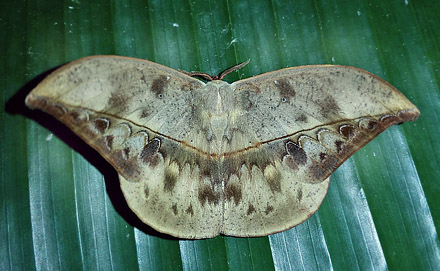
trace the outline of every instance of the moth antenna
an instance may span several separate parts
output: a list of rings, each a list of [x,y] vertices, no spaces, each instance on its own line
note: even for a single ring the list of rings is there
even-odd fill
[[[223,71],[216,76],[218,78],[213,80],[222,80],[226,75],[243,67],[247,65],[250,61],[250,59],[248,59],[248,60],[242,63],[238,64]]]
[[[191,77],[201,77],[206,80],[209,81],[216,80],[217,76],[212,76],[208,74],[203,72],[199,72],[195,71],[189,72],[182,70],[178,70],[181,72]]]
[[[222,80],[226,75],[243,67],[247,65],[250,62],[250,58],[249,60],[231,67],[219,73],[218,75],[212,76],[207,73],[195,71],[188,72],[183,70],[178,70],[181,72],[189,76],[194,77],[201,77],[206,80],[209,81],[218,80]]]

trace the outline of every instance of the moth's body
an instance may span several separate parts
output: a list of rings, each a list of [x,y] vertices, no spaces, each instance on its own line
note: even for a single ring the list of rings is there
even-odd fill
[[[122,190],[130,207],[141,220],[159,231],[183,238],[204,238],[222,234],[237,236],[259,236],[281,231],[301,223],[317,210],[327,191],[330,174],[353,153],[390,125],[418,118],[419,111],[401,93],[384,81],[365,71],[350,67],[338,66],[308,66],[281,70],[232,83],[216,80],[205,83],[170,68],[146,61],[120,57],[90,57],[69,64],[54,72],[31,92],[26,100],[28,106],[42,109],[58,118],[100,153],[119,173]]]
[[[230,120],[231,109],[233,108],[233,101],[231,101],[232,91],[229,84],[223,81],[216,80],[207,83],[204,92],[196,91],[198,95],[202,95],[202,103],[199,104],[202,115],[207,117],[201,120],[204,122],[201,127],[208,127],[208,133],[206,133],[207,141],[211,143],[210,153],[215,154],[222,153],[225,136],[227,137],[228,133],[228,124]]]

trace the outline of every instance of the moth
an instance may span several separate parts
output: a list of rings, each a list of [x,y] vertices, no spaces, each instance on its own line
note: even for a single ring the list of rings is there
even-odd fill
[[[130,208],[145,223],[160,232],[182,238],[196,239],[213,237],[219,234],[244,237],[263,236],[289,229],[303,222],[317,211],[327,192],[330,176],[346,159],[391,125],[418,119],[419,111],[408,99],[389,83],[366,71],[349,66],[317,65],[288,68],[266,73],[230,84],[221,80],[226,74],[246,64],[236,66],[215,77],[202,73],[184,73],[150,61],[118,56],[91,56],[74,61],[56,70],[44,79],[26,98],[26,106],[45,111],[63,123],[104,157],[118,172],[121,189]],[[203,76],[208,82],[199,81],[194,76]]]

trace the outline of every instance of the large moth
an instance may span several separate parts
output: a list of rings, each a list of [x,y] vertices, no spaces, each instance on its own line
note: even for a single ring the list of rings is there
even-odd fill
[[[318,65],[289,68],[263,74],[229,84],[223,80],[200,81],[191,75],[201,75],[208,79],[220,79],[234,68],[214,78],[202,73],[187,74],[146,60],[114,56],[92,56],[74,61],[56,70],[41,82],[26,98],[27,107],[40,109],[54,116],[100,153],[118,172],[122,191],[131,209],[144,222],[160,232],[183,238],[206,238],[221,234],[235,236],[262,236],[288,229],[304,221],[317,211],[327,192],[330,175],[351,155],[391,125],[416,120],[419,115],[418,109],[393,86],[372,74],[360,69],[346,66]]]

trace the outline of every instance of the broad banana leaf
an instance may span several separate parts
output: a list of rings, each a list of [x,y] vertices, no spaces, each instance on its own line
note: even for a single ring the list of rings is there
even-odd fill
[[[205,1],[201,0],[99,1],[52,1],[46,0],[24,1],[3,0],[0,4],[0,107],[0,270],[311,270],[317,269],[356,270],[440,270],[440,248],[438,234],[440,227],[440,83],[440,2],[424,0],[362,1],[358,0],[310,1]],[[23,98],[49,72],[58,66],[81,57],[98,54],[111,54],[143,58],[175,68],[190,71],[195,70],[215,74],[224,69],[250,59],[250,64],[227,77],[230,82],[280,68],[311,64],[339,64],[359,67],[376,74],[393,84],[421,110],[419,121],[392,127],[379,136],[351,158],[332,175],[328,194],[319,211],[304,223],[290,230],[266,237],[254,238],[219,237],[203,240],[178,240],[155,232],[142,224],[128,209],[120,191],[116,172],[95,152],[54,119],[43,113],[26,109]]]

